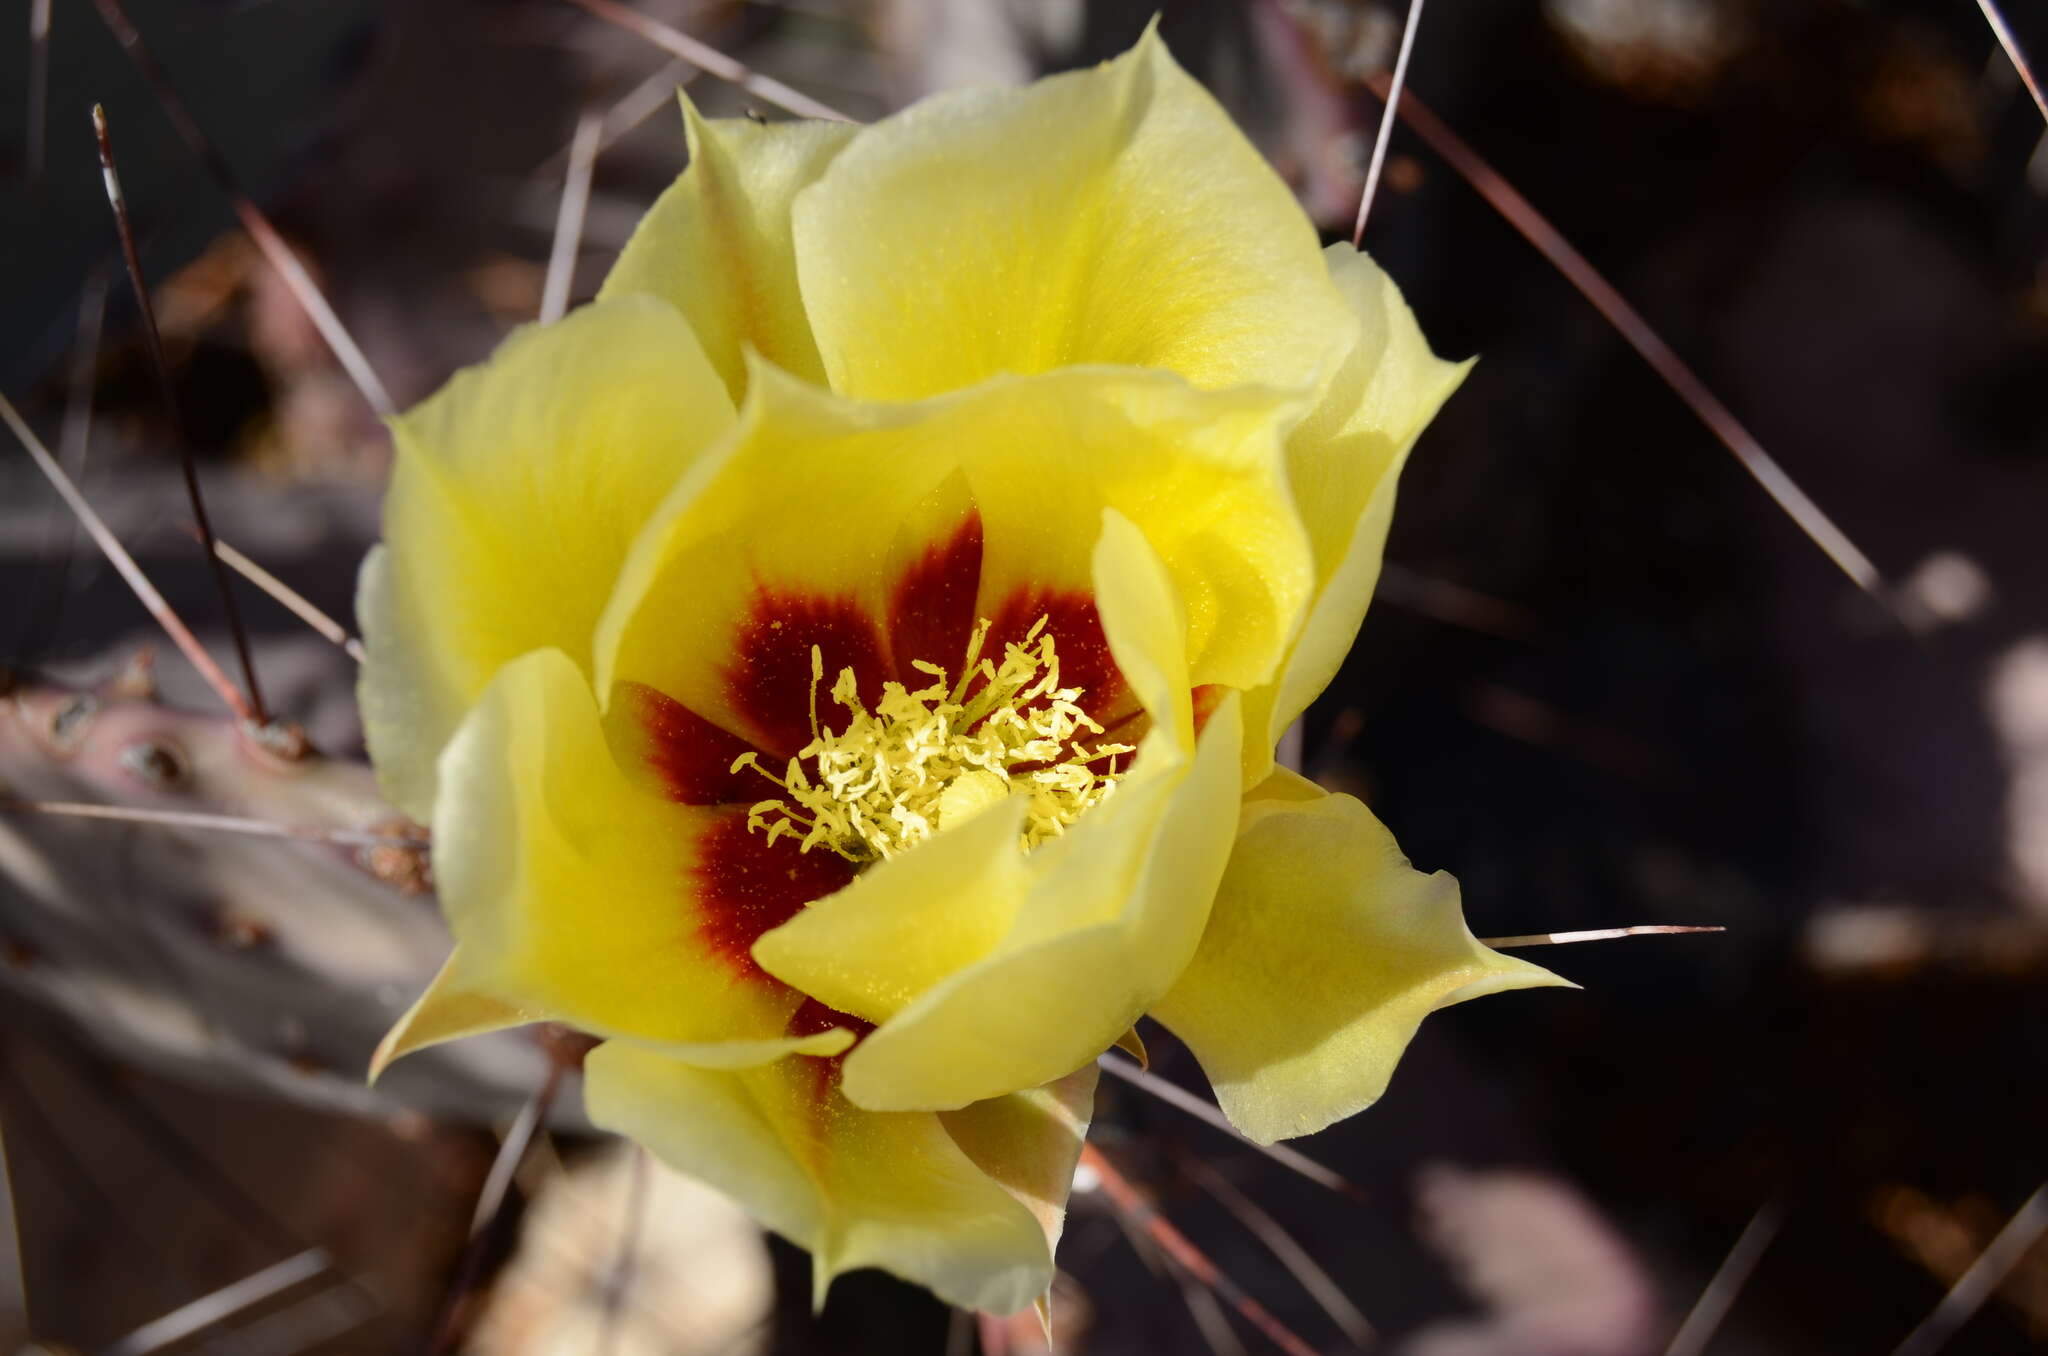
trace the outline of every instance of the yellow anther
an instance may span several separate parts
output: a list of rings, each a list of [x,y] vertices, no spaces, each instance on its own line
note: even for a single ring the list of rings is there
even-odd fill
[[[861,702],[856,672],[845,667],[832,682],[828,694],[849,716],[838,734],[818,723],[817,691],[824,679],[822,653],[812,647],[811,741],[777,778],[750,752],[733,761],[732,771],[750,767],[786,794],[750,806],[748,828],[799,839],[802,852],[822,846],[860,864],[892,857],[981,808],[1012,795],[1027,797],[1022,845],[1028,849],[1058,835],[1112,792],[1122,774],[1116,761],[1135,750],[1130,744],[1083,744],[1080,737],[1104,731],[1079,705],[1082,688],[1061,688],[1055,643],[1042,616],[1019,643],[1008,644],[1000,662],[981,657],[990,624],[982,620],[971,634],[958,684],[949,688],[945,668],[926,660],[911,666],[934,681],[918,691],[887,682],[872,712]]]

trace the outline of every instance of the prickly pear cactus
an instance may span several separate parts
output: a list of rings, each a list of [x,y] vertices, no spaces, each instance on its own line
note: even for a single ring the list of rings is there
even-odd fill
[[[400,1063],[372,1090],[363,1077],[378,1038],[429,980],[447,949],[424,849],[397,844],[356,845],[0,810],[0,992],[58,1012],[111,1053],[165,1072],[263,1090],[335,1109],[382,1114],[408,1107],[446,1117],[483,1120],[506,1116],[540,1083],[546,1061],[534,1042],[517,1032],[432,1050]],[[159,703],[145,661],[97,690],[81,691],[0,674],[0,795],[23,800],[84,802],[244,817],[282,825],[382,834],[419,832],[380,800],[366,765],[322,756],[297,739],[254,740],[229,719],[174,710]]]

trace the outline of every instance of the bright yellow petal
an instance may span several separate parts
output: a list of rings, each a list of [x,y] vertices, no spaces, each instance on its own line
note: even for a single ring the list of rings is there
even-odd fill
[[[415,1051],[453,1040],[544,1020],[547,1015],[536,1009],[524,1008],[480,990],[468,970],[461,947],[456,947],[428,987],[385,1036],[374,1053],[367,1077],[374,1083],[392,1062]]]
[[[1184,611],[1186,662],[1191,683],[1251,687],[1272,673],[1308,599],[1309,563],[1301,528],[1279,475],[1276,438],[1293,417],[1293,402],[1254,390],[1204,394],[1162,374],[1097,369],[994,384],[955,405],[941,435],[962,440],[965,473],[985,523],[983,606],[1021,586],[1049,590],[1085,585],[1097,572],[1095,554],[1105,510],[1129,520],[1159,558]]]
[[[1046,1086],[972,1104],[957,1111],[938,1113],[941,1122],[962,1152],[1031,1211],[1045,1233],[1049,1248],[1056,1248],[1063,1229],[1065,1209],[1079,1155],[1090,1123],[1099,1070],[1092,1062],[1070,1075]]]
[[[1464,377],[1472,363],[1452,363],[1435,357],[1394,281],[1369,257],[1340,242],[1324,251],[1331,277],[1360,323],[1359,337],[1322,400],[1290,438],[1287,451],[1288,471],[1314,549],[1320,581],[1354,551],[1357,524],[1366,503],[1387,479],[1398,473],[1405,452]]]
[[[1192,686],[1197,681],[1189,658],[1192,649],[1188,611],[1182,591],[1147,534],[1116,508],[1103,510],[1100,533],[1092,552],[1092,569],[1105,636],[1122,674],[1150,718],[1168,734],[1176,751],[1188,749],[1194,737]]]
[[[798,191],[814,180],[857,129],[851,124],[816,121],[757,123],[747,119],[704,120],[685,95],[682,100],[690,157],[689,166],[643,218],[599,293],[602,300],[641,291],[666,299],[688,319],[736,405],[743,396],[747,379],[744,351],[748,346],[780,367],[807,380],[823,381],[823,371],[798,289],[792,242],[791,203]]]
[[[1201,393],[1167,374],[1092,368],[990,383],[974,391],[909,406],[845,402],[762,367],[730,447],[677,487],[635,546],[600,634],[598,681],[639,681],[774,752],[784,753],[758,711],[765,698],[805,740],[809,645],[820,644],[827,679],[874,651],[885,672],[892,596],[917,553],[935,544],[906,534],[905,526],[975,514],[979,615],[996,620],[1020,605],[1026,610],[1091,591],[1091,558],[1106,508],[1127,515],[1159,554],[1185,606],[1192,682],[1247,686],[1270,679],[1309,595],[1309,551],[1284,486],[1278,438],[1296,409],[1288,399],[1251,391]],[[898,672],[917,658],[957,669],[957,654],[894,655]]]
[[[630,297],[581,309],[553,326],[524,328],[507,340],[489,362],[458,375],[441,392],[392,423],[398,454],[385,507],[385,541],[365,565],[358,608],[368,654],[359,695],[369,744],[385,793],[401,808],[424,822],[433,812],[436,757],[499,666],[536,648],[557,647],[588,669],[594,630],[633,535],[689,464],[732,422],[731,404],[686,323],[670,305],[650,297]]]
[[[865,398],[912,399],[970,385],[1000,373],[1038,373],[1073,364],[1121,364],[1168,369],[1207,389],[1256,382],[1296,390],[1317,388],[1349,347],[1355,325],[1318,259],[1316,233],[1286,187],[1210,97],[1149,33],[1131,52],[1096,69],[1054,76],[1021,89],[976,89],[937,95],[861,132],[795,202],[796,253],[805,301],[833,389]]]
[[[1033,886],[1008,933],[986,957],[949,975],[869,1035],[846,1057],[842,1083],[849,1101],[878,1110],[957,1107],[1063,1076],[1111,1045],[1171,985],[1199,941],[1237,816],[1241,732],[1235,693],[1216,706],[1194,747],[1184,655],[1171,645],[1175,602],[1165,570],[1129,521],[1110,514],[1098,552],[1096,584],[1108,639],[1120,667],[1134,675],[1156,673],[1161,704],[1129,774],[1109,799],[1027,860]]]
[[[1505,990],[1566,983],[1538,966],[1491,951],[1474,940],[1463,920],[1455,881],[1444,872],[1426,876],[1410,867],[1387,830],[1354,798],[1317,793],[1301,779],[1283,771],[1247,800],[1244,822],[1198,951],[1179,981],[1151,1013],[1194,1050],[1233,1124],[1259,1143],[1314,1132],[1371,1104],[1383,1093],[1401,1054],[1426,1014],[1450,1004]]]
[[[823,1054],[844,1049],[851,1036],[839,1029],[802,1037],[784,1034],[802,998],[759,974],[743,951],[724,955],[696,866],[719,812],[670,803],[649,792],[616,762],[585,677],[562,652],[544,649],[513,662],[501,672],[442,758],[443,793],[434,825],[437,887],[474,985],[501,998],[599,1034],[659,1043],[699,1061],[738,1064],[768,1060],[794,1049]]]
[[[1377,582],[1401,467],[1419,435],[1472,366],[1436,359],[1393,281],[1369,258],[1341,242],[1326,250],[1331,276],[1361,322],[1360,337],[1319,406],[1290,437],[1287,448],[1288,476],[1314,551],[1317,595],[1280,681],[1265,690],[1248,694],[1247,709],[1253,732],[1250,747],[1267,750],[1334,677],[1358,631]],[[1264,767],[1255,762],[1250,770],[1263,776]]]
[[[781,757],[807,742],[811,647],[820,647],[827,691],[841,668],[881,665],[889,590],[896,576],[887,557],[902,523],[942,489],[952,468],[942,447],[905,426],[916,422],[904,411],[837,403],[779,372],[760,367],[734,438],[671,493],[634,545],[600,629],[597,674],[601,692],[624,680],[646,685]],[[821,691],[819,709],[829,717],[831,700]]]
[[[1142,920],[1146,906],[1165,905],[1157,921],[1174,925],[1174,935],[1150,937],[1132,977],[1141,988],[1147,976],[1163,990],[1193,951],[1224,855],[1193,842],[1193,857],[1154,842],[1163,829],[1184,819],[1198,836],[1205,820],[1212,832],[1235,822],[1237,790],[1200,776],[1208,760],[1222,761],[1238,730],[1234,699],[1212,715],[1197,745],[1189,672],[1182,644],[1184,610],[1161,560],[1129,520],[1107,512],[1094,559],[1106,637],[1121,669],[1142,701],[1152,724],[1118,790],[1065,835],[1033,854],[1034,896],[1006,941],[1013,951],[1098,924]],[[1195,886],[1183,898],[1149,899],[1144,876],[1155,857],[1161,869],[1191,868],[1181,883]],[[1203,888],[1204,861],[1214,866]]]
[[[812,1252],[818,1300],[837,1274],[874,1265],[929,1288],[953,1305],[999,1313],[1019,1311],[1043,1293],[1052,1278],[1052,1243],[1086,1119],[1075,1115],[1073,1092],[1024,1095],[1012,1106],[973,1110],[957,1131],[931,1113],[875,1114],[852,1107],[831,1087],[831,1063],[798,1057],[743,1071],[706,1070],[640,1047],[608,1042],[586,1062],[586,1104],[593,1123],[641,1141],[670,1165],[734,1195],[765,1225]]]
[[[771,974],[830,1007],[876,1023],[884,1022],[935,984],[987,954],[1004,936],[1025,900],[1029,885],[1020,843],[1026,802],[1015,796],[987,808],[905,854],[868,867],[849,888],[817,902],[754,943],[753,957]]]

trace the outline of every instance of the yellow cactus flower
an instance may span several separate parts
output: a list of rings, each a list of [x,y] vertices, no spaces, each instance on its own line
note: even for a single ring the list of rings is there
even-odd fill
[[[526,331],[394,425],[398,451],[383,542],[363,569],[364,709],[373,758],[394,801],[433,825],[437,882],[457,946],[436,983],[386,1040],[378,1064],[433,1041],[546,1017],[601,1037],[584,1070],[590,1116],[726,1191],[815,1256],[819,1294],[838,1271],[880,1265],[963,1305],[1007,1313],[1043,1295],[1101,1052],[1149,1013],[1194,1049],[1232,1120],[1258,1140],[1310,1132],[1375,1100],[1421,1018],[1447,1002],[1556,980],[1471,938],[1449,877],[1415,873],[1365,807],[1272,767],[1273,741],[1336,672],[1372,594],[1400,461],[1464,370],[1433,357],[1392,283],[1347,245],[1324,251],[1286,187],[1151,34],[1117,61],[1022,88],[943,94],[869,127],[705,121],[685,106],[690,166],[646,218],[594,304]]]

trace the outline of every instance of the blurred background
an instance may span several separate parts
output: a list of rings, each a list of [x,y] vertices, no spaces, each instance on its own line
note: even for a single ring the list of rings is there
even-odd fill
[[[1881,601],[1848,580],[1545,258],[1423,141],[1397,130],[1367,236],[1442,354],[1482,358],[1409,463],[1379,596],[1348,666],[1305,725],[1306,769],[1369,800],[1420,866],[1455,871],[1479,936],[1659,923],[1718,924],[1726,933],[1559,946],[1537,956],[1585,988],[1512,994],[1431,1018],[1380,1106],[1298,1146],[1354,1185],[1328,1191],[1122,1082],[1103,1080],[1095,1140],[1115,1170],[1222,1270],[1223,1297],[1174,1270],[1149,1226],[1087,1169],[1070,1215],[1054,1323],[1064,1352],[1268,1351],[1230,1296],[1248,1294],[1313,1348],[1448,1356],[1892,1351],[2002,1233],[2006,1269],[1913,1350],[1998,1353],[2048,1346],[2048,784],[2048,148],[2039,114],[1968,0],[1438,0],[1423,16],[1409,86],[1592,261],[1886,576]],[[400,845],[301,843],[0,813],[0,1351],[408,1352],[430,1337],[483,1353],[1035,1352],[1037,1328],[979,1325],[874,1272],[847,1278],[813,1316],[805,1261],[709,1192],[587,1134],[572,1089],[536,1116],[550,1049],[516,1034],[409,1060],[372,1093],[358,1071],[445,946],[420,855]],[[683,164],[676,85],[716,114],[776,109],[562,0],[129,0],[125,12],[239,184],[301,256],[401,407],[538,312],[578,121],[597,156],[568,294],[589,297],[641,212]],[[104,2],[22,0],[0,30],[0,384],[223,663],[230,653],[102,196],[87,109],[105,103],[181,405],[220,533],[345,624],[390,453],[378,421],[103,21]],[[278,760],[246,748],[19,449],[0,455],[0,792],[374,828],[348,657],[252,588],[238,586],[270,708],[304,728],[318,754]],[[1263,146],[1332,240],[1349,232],[1402,14],[1341,0],[640,1],[647,13],[861,119],[957,84],[1020,81],[1119,52],[1160,8],[1167,42]],[[523,1112],[540,1129],[511,1184],[485,1181]],[[1191,1058],[1154,1032],[1154,1072],[1200,1090]],[[2048,54],[2042,10],[2012,3],[2021,48]]]

